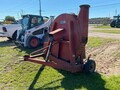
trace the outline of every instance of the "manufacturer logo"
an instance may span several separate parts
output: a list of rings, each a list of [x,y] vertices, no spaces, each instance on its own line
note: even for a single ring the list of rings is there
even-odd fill
[[[60,21],[60,24],[66,24],[66,22],[67,21],[64,20]]]

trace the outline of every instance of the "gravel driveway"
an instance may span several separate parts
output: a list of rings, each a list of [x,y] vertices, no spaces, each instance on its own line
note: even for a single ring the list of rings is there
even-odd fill
[[[116,30],[120,30],[120,28],[94,28],[94,26],[89,26],[89,31],[88,36],[91,37],[98,37],[105,38],[118,39],[120,40],[120,34],[116,34],[108,33],[94,32],[90,32],[93,30],[114,30],[112,29]]]
[[[116,34],[106,33],[94,32],[89,32],[88,36],[91,37],[98,37],[105,38],[118,39],[120,40],[120,34]]]

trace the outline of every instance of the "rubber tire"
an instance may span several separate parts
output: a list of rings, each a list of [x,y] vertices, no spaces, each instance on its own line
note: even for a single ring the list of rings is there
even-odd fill
[[[94,72],[96,68],[96,64],[95,61],[91,60],[89,60],[85,63],[84,68],[83,72],[84,70],[84,72],[90,74],[88,73],[93,73]]]
[[[39,38],[38,38],[34,36],[29,36],[26,43],[28,48],[37,48],[39,46],[40,42]],[[32,39],[35,39],[37,41],[37,45],[35,46],[34,47],[31,43]],[[34,43],[34,42],[33,41],[33,43]]]
[[[13,39],[15,42],[17,35],[17,31],[15,31],[12,37],[12,41]]]
[[[120,22],[115,25],[117,26],[115,27],[120,28]]]
[[[6,37],[11,41],[14,40],[10,37]]]
[[[113,22],[109,25],[112,27],[115,27],[115,22]]]
[[[49,36],[47,32],[43,37],[42,39],[43,43],[46,42],[48,42],[49,38]]]

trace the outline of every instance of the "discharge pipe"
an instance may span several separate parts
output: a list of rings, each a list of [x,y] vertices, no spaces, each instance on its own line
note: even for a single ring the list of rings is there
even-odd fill
[[[80,32],[81,36],[80,34],[82,41],[82,43],[86,44],[88,40],[88,29],[89,15],[89,9],[90,5],[81,5],[80,7],[80,11],[78,15],[78,19],[80,24],[80,30],[81,30]]]

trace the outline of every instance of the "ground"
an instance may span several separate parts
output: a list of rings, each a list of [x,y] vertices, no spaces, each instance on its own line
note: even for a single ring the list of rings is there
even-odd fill
[[[109,38],[119,39],[120,41],[120,34],[116,34],[106,33],[95,32],[91,32],[90,31],[89,36],[94,37]]]
[[[13,90],[13,86],[14,88],[14,90],[120,90],[120,86],[119,88],[120,82],[120,40],[112,37],[111,39],[107,38],[101,38],[93,37],[94,35],[89,37],[89,41],[86,48],[87,56],[90,54],[92,55],[91,58],[95,60],[96,64],[96,73],[90,74],[92,75],[87,75],[83,73],[80,73],[72,74],[68,72],[60,70],[57,70],[49,67],[45,67],[45,68],[41,73],[40,69],[41,65],[28,62],[20,62],[20,57],[24,56],[25,54],[29,54],[32,50],[26,49],[28,50],[24,49],[16,48],[14,44],[6,38],[0,38],[0,85],[0,89],[5,90]],[[5,89],[7,88],[12,88],[10,89]]]
[[[97,31],[101,30],[102,29],[101,28],[97,28],[97,29],[92,26],[90,26],[89,29],[89,37],[98,37],[105,38],[109,38],[113,39],[113,40],[112,44],[111,42],[99,47],[95,48],[88,48],[86,49],[89,55],[90,53],[95,60],[97,64],[97,72],[106,74],[107,75],[111,75],[111,74],[113,75],[120,74],[120,34],[106,33],[102,32],[104,33],[98,32],[92,32],[92,30],[97,30],[95,31],[99,30]],[[102,28],[103,32],[105,30],[109,30],[113,31],[116,30],[120,30],[119,28],[104,28],[103,30]],[[114,40],[119,40],[116,42],[114,42]]]
[[[91,37],[95,37],[108,38],[116,39],[120,40],[120,28],[109,28],[111,27],[105,28],[94,28],[97,26],[89,26],[89,31],[88,35]]]
[[[94,48],[88,48],[86,49],[87,51],[88,56],[89,54],[93,55],[91,56],[95,61],[97,65],[97,69],[96,67],[97,72],[102,73],[106,75],[116,75],[120,74],[120,42],[115,42],[111,43],[107,43],[106,45]]]
[[[113,75],[120,74],[120,44],[119,40],[115,41],[117,40],[114,41],[114,40],[111,42],[107,41],[109,42],[105,44],[98,47],[93,47],[95,48],[89,47],[86,48],[87,55],[91,54],[93,56],[91,56],[95,61],[97,65],[96,71],[99,73],[101,73],[107,75],[111,75],[111,74]],[[9,39],[6,38],[0,38],[0,41],[5,41]],[[9,45],[13,45],[13,47],[15,47],[13,43],[11,43],[13,42],[9,43]]]

